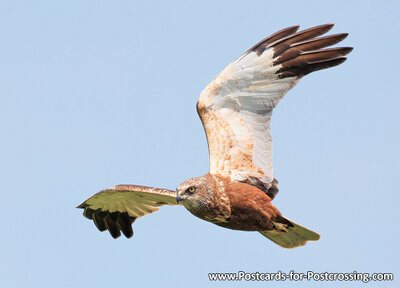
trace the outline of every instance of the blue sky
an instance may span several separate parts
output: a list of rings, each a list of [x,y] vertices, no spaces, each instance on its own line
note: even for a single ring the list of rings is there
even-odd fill
[[[295,286],[334,287],[343,283],[327,282],[209,282],[207,272],[288,272],[292,270],[299,272],[391,272],[399,276],[399,191],[398,187],[400,134],[399,129],[399,1],[314,1],[285,3],[272,1],[0,1],[0,8],[0,126],[3,137],[0,143],[0,172],[2,184],[0,282],[2,287],[175,287],[287,287]],[[293,250],[284,250],[256,233],[227,230],[195,218],[182,207],[164,207],[161,211],[138,220],[134,225],[135,236],[131,239],[112,239],[108,234],[99,232],[75,207],[97,191],[116,184],[129,183],[174,189],[187,178],[205,174],[208,170],[208,153],[204,132],[195,110],[198,95],[210,80],[234,59],[265,36],[288,26],[299,24],[304,28],[330,22],[337,23],[331,33],[350,32],[343,45],[355,48],[342,66],[308,75],[284,98],[275,110],[272,122],[275,177],[280,181],[280,191],[274,203],[286,217],[320,233],[321,240]],[[397,280],[389,283],[344,283],[353,287],[393,287],[399,284]]]

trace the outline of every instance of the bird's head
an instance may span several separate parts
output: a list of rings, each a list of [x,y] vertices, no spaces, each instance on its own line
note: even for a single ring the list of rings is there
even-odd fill
[[[195,210],[201,207],[206,205],[210,200],[210,187],[209,189],[210,179],[206,176],[191,178],[185,181],[177,187],[177,195],[176,199],[178,203],[182,203],[188,210]]]

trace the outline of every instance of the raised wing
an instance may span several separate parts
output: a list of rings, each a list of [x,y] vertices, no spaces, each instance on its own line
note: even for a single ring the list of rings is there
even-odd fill
[[[178,205],[176,199],[176,192],[170,190],[143,186],[127,185],[118,185],[104,190],[94,195],[76,208],[84,208],[83,216],[93,220],[97,228],[101,231],[108,230],[113,238],[117,238],[121,235],[120,230],[128,238],[133,237],[132,223],[138,218],[151,213],[158,211],[160,206],[167,205]]]
[[[208,142],[210,158],[210,173],[228,176],[233,179],[255,185],[265,191],[273,198],[278,189],[276,179],[274,182],[272,163],[272,143],[270,125],[272,110],[288,91],[304,76],[311,72],[339,65],[347,59],[343,56],[351,52],[352,48],[346,47],[325,49],[321,49],[335,44],[346,38],[347,34],[338,34],[317,38],[331,29],[334,24],[327,24],[296,32],[300,26],[295,26],[284,29],[266,38],[254,46],[223,70],[218,76],[214,78],[201,94],[197,104],[197,110],[206,132]]]

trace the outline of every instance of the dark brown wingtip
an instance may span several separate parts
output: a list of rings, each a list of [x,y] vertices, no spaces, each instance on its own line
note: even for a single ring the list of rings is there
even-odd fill
[[[264,44],[269,44],[274,42],[280,39],[288,36],[293,34],[297,32],[300,27],[300,25],[294,25],[280,30],[272,34],[266,38],[261,41],[262,42],[266,43]]]
[[[131,220],[130,215],[129,217],[128,213],[120,213],[119,217],[118,218],[118,222],[121,230],[126,237],[127,238],[131,238],[133,235],[132,222],[135,220]]]
[[[276,58],[284,53],[288,50],[296,50],[293,46],[297,43],[306,41],[320,36],[328,32],[333,26],[333,24],[325,24],[313,27],[298,32],[287,36],[277,40],[268,45],[268,49],[272,47],[274,49],[274,53],[273,57]]]
[[[294,25],[296,26],[291,26],[278,31],[265,38],[250,48],[246,53],[250,51],[256,52],[259,57],[262,53],[263,53],[268,45],[280,39],[296,33],[297,31],[300,27],[299,25]]]
[[[336,66],[341,64],[346,61],[347,57],[338,57],[340,58],[331,59],[327,61],[314,62],[314,63],[304,65],[294,66],[290,68],[288,68],[282,71],[278,69],[278,77],[280,78],[293,77],[302,77],[312,72]]]
[[[344,40],[348,35],[348,33],[340,33],[338,34],[334,34],[321,37],[313,39],[311,39],[299,42],[292,44],[291,47],[302,51],[310,51],[319,49],[334,45]]]
[[[105,219],[105,224],[107,229],[110,233],[111,236],[115,239],[116,239],[121,236],[119,224],[117,223],[118,218],[118,214],[116,213],[107,213],[104,219]]]
[[[121,235],[120,231],[127,237],[125,238],[130,238],[134,235],[132,227],[132,223],[134,222],[136,218],[132,217],[131,218],[127,212],[111,212],[98,210],[94,210],[89,208],[86,208],[83,215],[88,219],[92,219],[94,223],[98,230],[102,232],[108,230],[111,236],[116,239]]]
[[[348,54],[354,50],[354,47],[341,47],[341,48],[344,52],[343,56]]]
[[[312,72],[336,66],[342,63],[347,59],[344,56],[350,53],[354,49],[351,47],[338,47],[321,49],[335,44],[341,41],[347,37],[349,33],[342,33],[319,37],[331,30],[334,25],[333,23],[329,23],[302,30],[272,43],[268,46],[274,48],[274,65],[281,65],[277,72],[278,78],[293,77],[302,77]]]
[[[327,24],[323,24],[312,27],[299,32],[299,33],[303,33],[309,31],[318,31],[317,34],[321,35],[326,33],[330,31],[334,26],[336,24],[332,23],[325,23]]]
[[[334,27],[335,23],[328,23],[324,24],[318,25],[312,28],[317,28],[321,27],[322,28],[327,29],[326,32],[323,33],[325,33],[329,31]]]
[[[279,39],[269,44],[268,47],[274,47],[274,49],[282,50],[278,47],[280,46],[285,46],[293,44],[298,42],[305,41],[310,39],[315,38],[324,34],[331,30],[333,26],[333,24],[322,24],[324,25],[320,25],[306,29]]]
[[[325,61],[338,58],[338,57],[347,55],[349,53],[354,49],[350,47],[339,47],[337,48],[332,48],[320,50],[302,52],[298,50],[294,49],[289,50],[283,54],[275,61],[274,60],[274,65],[282,64],[280,71],[285,71],[289,68],[297,67],[303,65],[308,65],[316,62]]]
[[[307,73],[309,73],[323,69],[330,68],[341,64],[347,60],[347,58],[345,57],[338,57],[340,58],[332,59],[327,61],[323,61],[310,64],[309,72]]]
[[[104,219],[104,212],[98,211],[100,212],[97,212],[93,213],[92,218],[95,225],[98,229],[98,230],[102,232],[106,230],[107,230],[107,228]]]

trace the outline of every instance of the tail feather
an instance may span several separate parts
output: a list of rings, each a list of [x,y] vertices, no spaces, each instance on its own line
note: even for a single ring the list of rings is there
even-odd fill
[[[284,218],[293,225],[289,225],[280,223],[274,223],[275,229],[273,230],[259,231],[262,235],[268,238],[275,243],[284,248],[293,248],[305,245],[307,241],[316,241],[320,239],[320,235],[302,226],[295,223]]]

